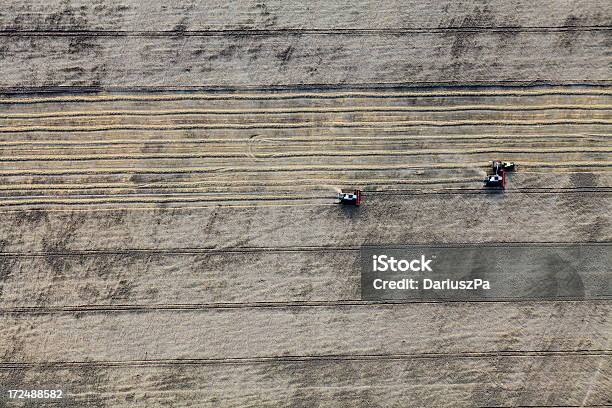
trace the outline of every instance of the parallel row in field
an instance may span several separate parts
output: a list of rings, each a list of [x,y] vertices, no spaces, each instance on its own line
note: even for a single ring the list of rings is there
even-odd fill
[[[218,0],[195,2],[182,0],[170,3],[154,1],[144,3],[136,0],[115,0],[93,5],[88,1],[74,0],[67,3],[59,0],[16,0],[8,4],[0,18],[0,30],[23,31],[69,31],[90,30],[127,32],[140,31],[154,33],[159,31],[192,32],[227,30],[313,30],[347,29],[354,30],[405,29],[492,28],[500,27],[529,28],[561,28],[575,29],[611,24],[604,11],[608,5],[604,0],[589,1],[549,0],[535,3],[525,0],[495,0],[484,3],[472,0],[458,4],[452,1],[419,0],[403,1],[387,0],[374,3],[363,0],[341,3],[324,1],[263,3],[251,0],[230,5]]]
[[[6,109],[0,116],[0,148],[2,206],[36,208],[55,205],[197,205],[277,203],[281,201],[314,204],[332,204],[337,187],[359,187],[369,192],[400,189],[417,193],[462,189],[479,190],[489,159],[501,157],[521,163],[521,173],[512,179],[516,190],[532,189],[605,188],[610,187],[610,145],[609,128],[612,121],[612,100],[608,88],[597,87],[577,88],[557,87],[550,88],[473,90],[469,89],[335,92],[152,93],[61,96],[6,97],[0,101]],[[584,176],[571,176],[568,172],[582,172]]]
[[[290,166],[242,167],[229,170],[215,167],[143,168],[123,167],[86,170],[76,168],[59,170],[6,170],[0,191],[5,209],[42,209],[54,204],[78,205],[115,204],[115,208],[143,204],[153,209],[164,203],[172,207],[210,205],[241,206],[246,204],[288,206],[334,205],[337,188],[361,187],[368,196],[368,201],[373,203],[376,196],[386,191],[406,196],[428,196],[462,194],[479,195],[485,203],[492,195],[481,188],[487,161],[458,165],[440,165],[435,168],[423,168],[417,165],[353,165],[349,168],[337,165],[311,165],[304,169]],[[568,162],[560,165],[556,162],[522,163],[522,170],[511,178],[508,194],[533,195],[590,193],[605,196],[610,193],[610,180],[609,165],[594,161]]]
[[[31,254],[0,254],[0,271],[4,276],[0,297],[0,312],[50,312],[108,311],[205,309],[231,307],[299,306],[350,305],[361,302],[360,283],[361,262],[359,247],[313,247],[309,248],[260,249],[234,248],[224,252],[199,248],[164,250],[123,250],[46,252]],[[482,279],[491,279],[496,290],[479,299],[486,301],[575,299],[596,300],[612,300],[608,264],[604,261],[611,256],[609,245],[583,245],[580,251],[590,254],[593,264],[586,264],[574,270],[559,262],[555,266],[555,273],[540,280],[542,266],[551,268],[550,251],[567,252],[567,246],[524,244],[535,249],[505,267],[503,277],[498,274],[482,275]],[[457,268],[467,271],[476,268],[481,257],[473,258],[457,259]],[[567,282],[575,278],[580,280],[577,290],[567,291]],[[479,254],[500,250],[499,245],[480,250]]]
[[[478,97],[473,101],[481,101],[499,97],[507,98],[518,97],[528,102],[538,96],[577,97],[593,97],[610,95],[610,90],[603,86],[550,86],[520,86],[516,84],[509,84],[505,87],[458,87],[438,86],[433,89],[420,87],[396,89],[377,88],[373,89],[344,89],[340,87],[327,88],[323,91],[296,86],[262,90],[239,90],[209,91],[205,92],[192,89],[180,92],[167,90],[154,92],[146,88],[135,89],[130,92],[122,91],[107,92],[102,90],[93,94],[85,88],[78,93],[57,92],[45,94],[46,90],[41,88],[38,93],[7,94],[2,96],[0,104],[37,105],[51,104],[50,108],[62,109],[64,103],[96,103],[87,107],[95,110],[97,105],[102,108],[106,102],[112,102],[116,108],[117,103],[136,102],[152,102],[195,101],[204,100],[208,103],[220,102],[255,101],[267,102],[293,100],[304,99],[309,107],[315,99],[320,103],[331,100],[335,103],[346,101],[353,103],[361,99],[384,98],[390,100],[400,98],[403,103],[414,99],[404,98],[430,98],[434,97],[463,98]]]
[[[183,359],[239,359],[293,356],[410,355],[468,353],[579,351],[610,352],[612,306],[607,302],[549,302],[545,303],[496,303],[353,305],[324,305],[317,307],[270,307],[197,310],[179,310],[107,313],[2,314],[0,338],[11,340],[0,343],[0,353],[4,361],[15,363],[117,361]]]
[[[242,35],[135,37],[100,36],[80,33],[56,36],[44,36],[21,34],[3,36],[3,74],[0,80],[0,88],[12,90],[63,86],[104,88],[115,87],[258,87],[292,85],[335,85],[346,87],[379,84],[459,84],[516,82],[520,83],[541,82],[557,84],[609,83],[608,49],[610,33],[609,27],[586,31],[478,31],[397,33],[389,32],[324,34],[320,33],[289,34],[282,32],[246,37]]]
[[[33,388],[43,383],[54,389],[65,389],[67,394],[62,404],[67,407],[96,406],[128,407],[137,404],[155,405],[210,406],[306,407],[313,406],[336,408],[340,401],[347,406],[369,408],[384,401],[404,406],[466,407],[481,406],[566,406],[597,407],[609,405],[612,401],[609,396],[612,361],[609,355],[570,353],[544,353],[540,355],[438,356],[405,359],[400,356],[381,358],[280,359],[275,361],[248,361],[229,363],[191,360],[162,362],[147,360],[126,364],[91,363],[55,365],[0,365],[0,381],[12,388],[26,384]],[[96,383],[96,393],[91,392],[91,383]]]
[[[0,116],[0,289],[0,357],[0,379],[11,384],[61,383],[69,395],[67,405],[186,404],[218,406],[301,406],[316,400],[322,406],[337,406],[339,400],[353,406],[371,406],[387,400],[401,405],[458,406],[516,404],[581,405],[609,403],[610,312],[606,269],[583,272],[585,299],[560,301],[429,303],[370,303],[359,300],[358,252],[360,245],[427,243],[603,243],[611,241],[610,224],[610,97],[608,88],[502,90],[400,95],[320,94],[309,95],[185,93],[7,97],[0,101],[6,108]],[[480,184],[489,160],[500,157],[521,163],[507,194],[483,194]],[[357,210],[334,204],[337,187],[364,187],[367,203]],[[238,129],[238,124],[278,123],[273,129]],[[367,126],[337,127],[339,121]],[[303,128],[281,127],[302,122]],[[92,395],[92,382],[102,391]]]
[[[601,87],[578,87],[490,88],[486,89],[454,88],[441,88],[437,90],[404,90],[314,91],[222,92],[149,92],[129,93],[119,92],[94,94],[68,95],[6,96],[0,99],[3,109],[0,119],[7,120],[60,119],[65,121],[77,118],[116,116],[143,117],[154,120],[159,116],[194,115],[222,115],[247,118],[251,115],[275,114],[279,115],[341,113],[411,114],[426,113],[430,114],[475,111],[506,113],[529,111],[542,111],[558,109],[582,111],[610,110],[610,89]]]
[[[608,193],[588,192],[569,192],[565,194],[548,193],[490,195],[476,194],[376,194],[369,197],[366,205],[358,209],[349,209],[332,204],[326,205],[303,203],[276,203],[266,206],[241,205],[198,208],[109,209],[101,212],[88,210],[9,212],[3,210],[0,234],[4,252],[62,252],[74,250],[119,250],[129,248],[155,249],[198,248],[229,250],[236,247],[277,248],[319,246],[357,246],[364,245],[451,242],[608,242],[611,238],[609,219],[611,201]],[[91,231],[104,231],[104,234],[92,234]]]

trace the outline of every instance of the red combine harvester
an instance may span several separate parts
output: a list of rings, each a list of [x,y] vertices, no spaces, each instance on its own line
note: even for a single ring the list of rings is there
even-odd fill
[[[514,162],[507,162],[496,160],[491,162],[490,161],[493,174],[488,174],[484,181],[485,187],[498,188],[505,189],[507,182],[507,172],[511,172],[515,170],[517,166]]]
[[[485,187],[491,187],[505,189],[506,183],[506,172],[500,169],[499,173],[487,176],[484,181],[485,185]]]
[[[362,197],[361,190],[356,189],[349,191],[343,191],[338,194],[339,203],[341,204],[359,206],[361,202]]]

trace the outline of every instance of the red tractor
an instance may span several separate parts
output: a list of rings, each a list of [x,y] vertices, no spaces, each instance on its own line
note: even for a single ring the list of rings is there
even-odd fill
[[[491,162],[491,165],[493,170],[495,174],[502,170],[504,171],[511,172],[516,170],[517,166],[514,162],[506,162],[498,160],[496,160]]]
[[[356,189],[349,191],[343,191],[338,194],[339,203],[341,204],[359,206],[361,203],[361,190]]]

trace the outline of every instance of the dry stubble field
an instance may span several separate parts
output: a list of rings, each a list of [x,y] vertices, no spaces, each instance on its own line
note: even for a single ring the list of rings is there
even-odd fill
[[[612,404],[611,289],[601,288],[600,296],[569,301],[410,302],[365,302],[360,300],[358,252],[362,245],[446,244],[463,245],[518,243],[536,246],[583,243],[598,245],[610,243],[612,89],[609,85],[610,17],[603,2],[467,2],[462,8],[451,2],[356,2],[345,10],[323,0],[307,6],[245,2],[233,9],[215,2],[183,2],[171,7],[125,0],[111,3],[14,1],[1,16],[0,181],[0,384],[3,388],[63,388],[67,395],[62,406],[436,407],[599,406]],[[504,195],[482,192],[481,181],[492,157],[515,161],[521,164]],[[337,188],[362,187],[366,205],[347,210],[334,203]]]

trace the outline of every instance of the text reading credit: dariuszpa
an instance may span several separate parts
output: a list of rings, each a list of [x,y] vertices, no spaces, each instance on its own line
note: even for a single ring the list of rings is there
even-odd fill
[[[419,277],[410,278],[390,279],[376,278],[371,282],[375,290],[416,290],[420,289],[427,290],[476,290],[481,289],[486,290],[490,289],[490,281],[477,278],[466,280],[440,279],[435,279]],[[433,259],[428,259],[424,254],[418,259],[406,260],[408,259],[397,259],[393,256],[381,255],[373,255],[372,266],[374,272],[417,272],[421,273],[426,272],[433,272]]]

